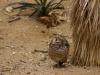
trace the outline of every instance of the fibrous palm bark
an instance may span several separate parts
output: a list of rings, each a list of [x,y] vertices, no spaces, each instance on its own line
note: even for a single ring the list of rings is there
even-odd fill
[[[73,33],[74,49],[75,49],[73,55],[72,60],[72,64],[82,66],[100,66],[100,0],[73,0],[74,6],[72,10],[71,23],[72,23]]]

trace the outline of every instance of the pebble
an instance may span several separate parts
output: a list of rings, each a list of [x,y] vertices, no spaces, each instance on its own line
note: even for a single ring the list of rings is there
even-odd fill
[[[13,55],[17,53],[16,52],[12,52]]]
[[[13,49],[16,47],[12,45],[9,45],[11,46],[7,46]]]
[[[39,28],[39,26],[34,26],[37,28]]]
[[[46,56],[42,53],[40,53],[39,56],[40,56],[39,60],[41,61],[45,61],[46,60]]]
[[[41,31],[43,33],[47,33],[45,31]]]
[[[11,6],[9,6],[5,8],[6,12],[11,13],[13,9]]]
[[[30,74],[32,72],[27,72],[27,74]]]

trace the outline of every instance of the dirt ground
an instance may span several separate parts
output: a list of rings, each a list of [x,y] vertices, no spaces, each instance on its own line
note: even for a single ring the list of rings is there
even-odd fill
[[[0,0],[0,75],[100,75],[100,68],[92,67],[81,67],[73,66],[69,64],[65,64],[65,67],[61,68],[56,68],[52,66],[55,64],[49,57],[47,52],[48,50],[48,45],[54,33],[55,34],[60,34],[64,35],[69,42],[70,44],[70,55],[73,51],[73,47],[72,49],[73,42],[72,41],[72,35],[71,37],[72,32],[70,26],[70,21],[68,20],[67,22],[60,25],[56,27],[48,29],[46,29],[45,25],[42,24],[38,22],[33,19],[26,17],[22,17],[22,19],[17,21],[11,22],[13,23],[8,23],[7,21],[8,15],[4,13],[5,12],[1,9],[8,3],[11,3],[11,1],[20,1],[18,0]],[[68,9],[70,5],[69,1],[66,2],[68,6],[66,6],[66,10]],[[28,0],[31,1],[33,0]],[[5,2],[8,1],[10,2]]]

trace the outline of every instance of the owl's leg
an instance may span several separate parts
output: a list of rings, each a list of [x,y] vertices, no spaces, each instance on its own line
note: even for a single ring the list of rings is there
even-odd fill
[[[59,61],[58,66],[61,67],[63,66],[63,62]]]
[[[56,68],[62,68],[66,66],[62,64],[64,63],[63,62],[59,62],[53,66]]]

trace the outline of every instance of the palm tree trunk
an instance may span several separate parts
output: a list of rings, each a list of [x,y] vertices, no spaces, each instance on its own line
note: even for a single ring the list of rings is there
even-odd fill
[[[72,60],[72,64],[82,66],[100,66],[100,0],[73,0],[73,3],[74,7],[72,9],[71,21],[73,30],[73,34],[74,48],[75,49],[73,55]]]

